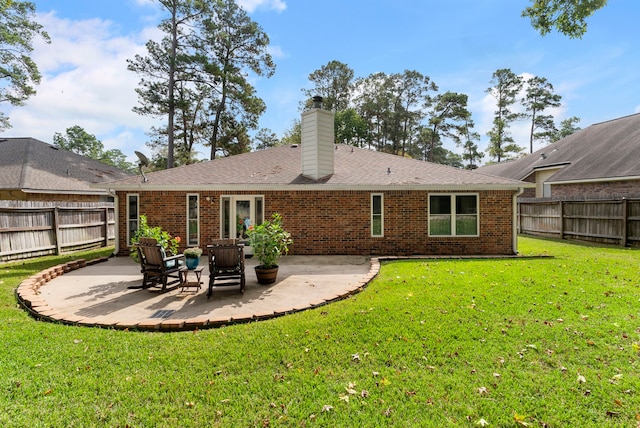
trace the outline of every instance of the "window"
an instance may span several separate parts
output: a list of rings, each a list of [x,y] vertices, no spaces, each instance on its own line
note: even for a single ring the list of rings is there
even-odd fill
[[[382,237],[384,229],[383,206],[383,194],[371,194],[371,237]]]
[[[437,195],[430,195],[429,202],[429,235],[434,236],[478,236],[478,194],[460,194],[456,195],[442,194]]]
[[[264,200],[263,196],[237,195],[239,196],[222,196],[220,205],[221,209],[221,238],[230,238],[247,239],[246,230],[253,225],[262,224],[264,217]]]
[[[129,247],[132,238],[139,227],[139,194],[127,194],[127,244]]]
[[[199,194],[187,194],[187,246],[199,246]]]

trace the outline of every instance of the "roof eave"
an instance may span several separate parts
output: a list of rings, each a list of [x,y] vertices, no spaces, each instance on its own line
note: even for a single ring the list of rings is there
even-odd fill
[[[85,190],[87,191],[79,190],[70,190],[48,189],[40,189],[24,188],[18,189],[25,193],[33,194],[37,193],[52,194],[79,195],[97,195],[101,196],[108,195],[108,189],[101,190]]]
[[[552,180],[546,181],[550,184],[572,184],[595,183],[600,182],[623,181],[629,181],[640,180],[640,176],[623,176],[619,177],[613,177],[591,178],[585,178],[579,179],[551,181]]]
[[[141,191],[384,191],[410,190],[415,191],[440,191],[447,190],[452,191],[483,190],[510,190],[515,191],[524,188],[535,188],[535,183],[516,182],[507,184],[476,184],[472,183],[456,184],[442,184],[376,185],[371,184],[359,185],[315,184],[244,184],[210,185],[203,184],[195,185],[155,185],[147,182],[134,185],[104,185],[105,189],[116,191],[128,191],[132,192]]]

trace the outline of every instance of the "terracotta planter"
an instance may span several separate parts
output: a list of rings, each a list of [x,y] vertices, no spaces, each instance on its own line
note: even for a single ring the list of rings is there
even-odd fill
[[[278,271],[278,267],[271,268],[265,269],[260,266],[256,266],[255,268],[257,279],[259,284],[263,284],[263,285],[275,283],[277,276]]]

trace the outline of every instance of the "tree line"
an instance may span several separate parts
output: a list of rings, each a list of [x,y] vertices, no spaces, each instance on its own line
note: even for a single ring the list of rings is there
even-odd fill
[[[128,61],[129,70],[139,75],[139,105],[133,108],[137,113],[166,119],[165,125],[149,129],[149,146],[155,150],[154,163],[159,168],[196,161],[194,149],[198,144],[209,148],[211,158],[249,151],[252,145],[249,133],[257,128],[258,119],[266,107],[250,83],[250,76],[273,76],[275,65],[267,50],[269,37],[234,0],[155,0],[166,14],[158,26],[164,36],[160,42],[148,41],[146,55],[138,55]],[[467,107],[468,96],[453,92],[437,93],[438,89],[428,76],[412,70],[394,74],[378,73],[354,80],[353,72],[344,64],[333,61],[310,75],[314,88],[303,91],[307,97],[318,94],[324,97],[324,107],[336,112],[336,142],[365,146],[400,155],[458,166],[474,167],[482,156],[477,147],[479,134],[473,130],[473,121]],[[488,92],[497,99],[494,125],[490,132],[489,156],[498,161],[511,157],[518,151],[509,131],[510,124],[525,117],[531,121],[530,151],[534,140],[551,140],[576,129],[577,118],[566,119],[557,130],[546,110],[560,103],[560,99],[546,79],[538,77],[524,81],[506,68],[495,72]],[[19,107],[33,94],[42,77],[31,56],[33,39],[39,37],[48,42],[50,38],[43,27],[35,21],[35,2],[20,0],[0,0],[0,102]],[[586,32],[586,19],[606,4],[606,0],[531,0],[521,16],[531,18],[531,25],[543,35],[554,29],[572,38],[580,38]],[[106,151],[95,137],[77,125],[67,129],[66,136],[56,133],[53,143],[125,167],[122,152]],[[259,130],[254,138],[254,147],[261,148],[280,143],[293,142],[299,137],[295,122],[280,140],[267,129]],[[462,156],[444,149],[442,142],[451,138],[463,151]],[[9,119],[0,110],[0,131],[10,127]],[[525,99],[517,99],[524,86],[526,95]],[[522,103],[523,111],[517,110],[516,101]]]
[[[450,91],[439,92],[438,86],[430,78],[415,70],[407,70],[402,73],[387,74],[380,72],[361,78],[354,78],[354,72],[348,65],[334,60],[308,75],[313,87],[303,90],[306,100],[302,108],[309,108],[312,95],[323,96],[323,108],[335,112],[335,143],[348,144],[402,156],[458,167],[474,169],[485,155],[477,149],[481,135],[474,130],[474,121],[468,107],[468,95]],[[509,69],[500,69],[493,73],[487,93],[495,99],[493,127],[488,133],[489,141],[487,152],[492,161],[498,162],[518,156],[525,149],[515,144],[509,130],[515,121],[528,120],[530,124],[529,151],[533,152],[534,142],[553,142],[577,130],[578,117],[565,120],[557,127],[548,109],[560,106],[561,96],[555,93],[552,85],[546,78],[535,76],[527,78],[517,75]],[[280,140],[267,130],[262,130],[257,135],[258,149],[285,143],[299,143],[299,120],[295,122]],[[453,142],[463,153],[458,154],[443,147],[446,141]]]

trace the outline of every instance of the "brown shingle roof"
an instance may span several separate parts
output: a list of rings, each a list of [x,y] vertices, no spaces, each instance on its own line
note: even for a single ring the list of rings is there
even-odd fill
[[[129,176],[130,174],[111,166],[83,156],[57,148],[41,141],[31,138],[0,138],[0,189],[7,190],[21,190],[34,193],[41,192],[74,193],[103,193],[96,188],[92,188],[91,184],[114,180]]]
[[[454,168],[450,167],[344,145],[337,145],[335,151],[334,172],[331,176],[315,181],[301,175],[301,149],[297,146],[288,145],[194,164],[147,174],[148,182],[141,183],[141,177],[132,177],[102,185],[118,190],[149,189],[183,190],[200,188],[213,189],[235,188],[250,189],[275,189],[294,186],[309,188],[319,186],[323,188],[372,187],[457,187],[496,188],[501,187],[518,188],[525,184],[517,181]]]
[[[640,113],[592,125],[533,153],[517,160],[486,166],[479,168],[479,172],[515,179],[523,179],[531,174],[536,170],[561,166],[560,170],[546,181],[550,182],[599,180],[609,178],[640,177],[640,165],[637,154],[640,150]]]

